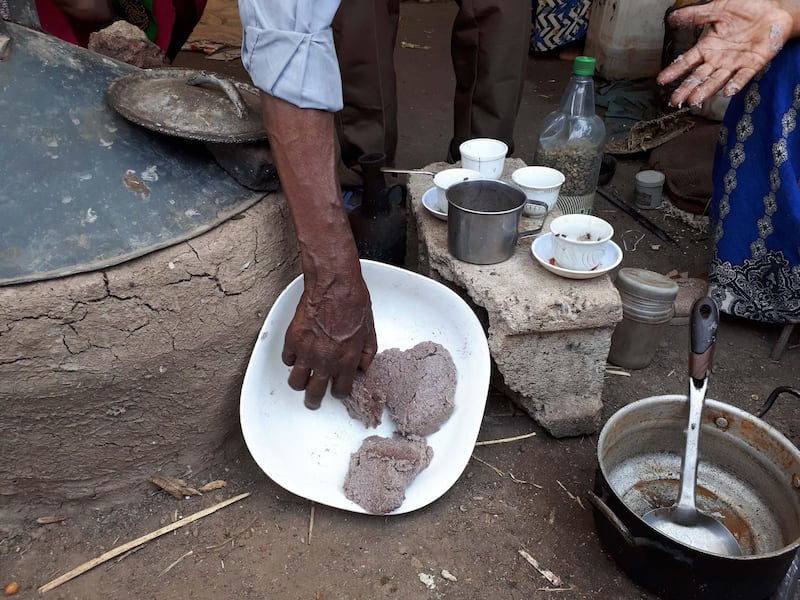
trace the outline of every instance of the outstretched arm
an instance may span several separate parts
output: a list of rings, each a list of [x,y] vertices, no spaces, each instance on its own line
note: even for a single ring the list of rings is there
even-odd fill
[[[366,370],[378,350],[369,294],[362,277],[357,250],[343,205],[336,172],[336,157],[333,113],[324,110],[301,108],[265,93],[262,97],[262,109],[283,190],[288,200],[300,247],[305,289],[285,338],[282,360],[292,367],[288,383],[293,389],[306,391],[305,402],[308,408],[318,408],[330,381],[333,395],[344,396],[350,392],[357,368]]]
[[[305,289],[284,340],[283,361],[292,367],[288,384],[295,390],[305,390],[305,404],[310,408],[318,408],[330,382],[333,395],[344,396],[350,392],[357,369],[367,369],[377,350],[370,297],[361,273],[359,258],[342,200],[336,172],[336,152],[333,112],[342,109],[341,81],[336,57],[331,25],[340,0],[239,0],[239,12],[244,28],[242,59],[253,81],[262,91],[262,112],[282,187],[288,201],[300,247]]]
[[[677,27],[708,26],[698,43],[661,72],[657,79],[658,83],[665,84],[686,77],[671,97],[671,104],[679,106],[685,103],[697,106],[721,89],[726,96],[733,96],[780,51],[787,40],[800,34],[800,0],[714,0],[709,3],[691,6],[674,11],[670,16],[671,24]]]

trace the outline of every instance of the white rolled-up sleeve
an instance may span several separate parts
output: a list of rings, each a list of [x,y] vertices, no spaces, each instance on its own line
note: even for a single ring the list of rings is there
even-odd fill
[[[343,107],[341,78],[334,44],[331,24],[341,0],[239,0],[239,10],[243,28],[242,61],[255,85],[263,91],[300,107],[325,110],[335,112]]]

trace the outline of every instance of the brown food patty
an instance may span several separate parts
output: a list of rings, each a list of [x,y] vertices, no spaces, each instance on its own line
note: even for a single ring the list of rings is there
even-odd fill
[[[373,514],[385,514],[401,506],[405,498],[405,489],[430,462],[433,456],[433,451],[424,440],[416,436],[406,437],[396,434],[391,438],[370,436],[365,439],[357,452],[351,454],[350,465],[344,483],[345,496]]]
[[[388,407],[399,432],[404,435],[427,436],[437,431],[453,412],[457,375],[455,364],[446,348],[436,342],[424,341],[408,350],[389,349],[379,353],[366,373],[359,374],[356,378],[351,395],[343,400],[350,416],[363,422],[368,427],[374,427],[380,424],[384,405]]]
[[[405,435],[415,435],[423,437],[438,431],[442,424],[448,420],[454,409],[454,398],[456,386],[456,367],[449,352],[441,345],[427,340],[406,351],[386,350],[384,359],[388,364],[386,368],[390,385],[384,388],[385,401],[399,432]]]

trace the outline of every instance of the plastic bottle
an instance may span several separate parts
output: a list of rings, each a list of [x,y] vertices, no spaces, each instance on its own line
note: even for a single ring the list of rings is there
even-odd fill
[[[591,213],[602,160],[605,137],[605,127],[601,118],[596,114],[593,77],[596,59],[579,55],[574,62],[572,75],[561,100],[559,108],[545,117],[538,141],[538,147],[534,160],[535,164],[554,168],[562,172],[566,179],[562,186],[557,204],[563,213]]]

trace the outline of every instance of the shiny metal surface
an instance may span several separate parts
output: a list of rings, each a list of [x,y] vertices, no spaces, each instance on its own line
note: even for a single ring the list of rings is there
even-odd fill
[[[150,130],[187,139],[223,143],[246,142],[265,140],[267,136],[261,117],[259,89],[243,82],[229,80],[209,72],[175,68],[138,70],[128,74],[112,82],[107,89],[107,99],[110,105],[128,120]]]
[[[10,23],[3,23],[10,38],[0,72],[0,205],[0,286],[58,277],[108,267],[199,235],[253,205],[265,195],[242,187],[219,166],[203,144],[156,134],[124,120],[104,100],[109,82],[138,69],[47,35]]]
[[[474,264],[494,264],[506,260],[512,256],[518,239],[535,235],[541,232],[541,228],[520,233],[518,230],[521,213],[527,203],[541,204],[546,207],[545,203],[526,199],[525,194],[517,188],[496,180],[471,180],[452,185],[446,192],[448,203],[448,248],[451,254],[460,260]]]
[[[741,556],[741,548],[732,533],[718,520],[709,514],[699,511],[696,505],[696,485],[702,414],[707,391],[719,321],[718,307],[709,297],[697,299],[691,310],[691,338],[689,358],[689,406],[685,448],[681,467],[679,491],[675,504],[671,507],[657,508],[644,514],[644,521],[674,540],[700,550],[728,556]]]
[[[800,492],[793,486],[793,479],[800,474],[800,451],[780,433],[765,422],[735,407],[710,399],[706,401],[701,425],[704,442],[700,449],[696,491],[698,509],[720,520],[731,531],[741,547],[743,557],[725,557],[732,561],[773,555],[793,550],[800,546]],[[650,510],[671,506],[678,494],[688,405],[686,395],[668,395],[643,399],[626,406],[611,417],[602,430],[598,442],[599,467],[614,492],[633,513],[641,517]],[[659,532],[651,528],[655,537]]]

